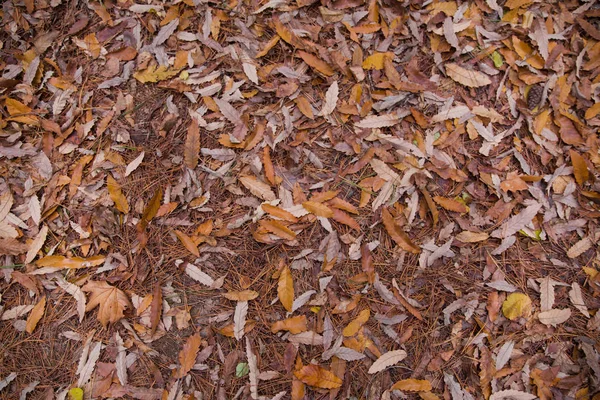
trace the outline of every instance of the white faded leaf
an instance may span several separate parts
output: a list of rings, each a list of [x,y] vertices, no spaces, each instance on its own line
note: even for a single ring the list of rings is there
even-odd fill
[[[499,228],[492,232],[491,236],[497,238],[503,239],[511,236],[527,226],[537,214],[540,209],[541,209],[542,205],[537,203],[527,207],[518,214],[512,217]]]
[[[73,296],[76,301],[77,305],[77,309],[79,316],[80,323],[84,318],[86,306],[86,298],[82,290],[78,286],[67,281],[64,278],[60,277],[56,279],[56,283],[64,290],[72,296]]]
[[[5,218],[9,213],[14,201],[10,191],[6,191],[0,195],[0,221],[4,220]]]
[[[233,107],[230,103],[226,101],[221,99],[215,98],[214,100],[218,107],[221,112],[225,118],[235,125],[243,124],[241,117],[241,113]]]
[[[323,346],[323,337],[315,332],[313,331],[308,331],[297,334],[288,336],[288,341],[295,344],[301,344],[317,346]]]
[[[548,275],[540,280],[540,307],[541,311],[546,311],[551,310],[554,304],[555,298],[554,285],[558,282],[552,280]]]
[[[132,172],[136,170],[144,159],[145,153],[143,150],[136,158],[127,165],[125,173],[125,177],[129,176]]]
[[[17,373],[13,372],[12,372],[1,381],[0,382],[0,391],[1,391],[6,387],[17,377]]]
[[[510,236],[508,237],[503,239],[499,246],[492,251],[490,255],[497,255],[501,254],[513,245],[516,241],[516,237],[514,236]]]
[[[81,370],[77,384],[78,388],[82,386],[90,379],[92,374],[100,355],[100,352],[103,347],[102,342],[93,342],[92,346],[86,361]]]
[[[258,399],[258,376],[259,372],[257,364],[257,357],[253,352],[251,346],[250,341],[248,337],[246,337],[246,355],[247,355],[249,371],[250,389],[252,399]]]
[[[444,21],[443,26],[443,32],[447,42],[456,49],[459,50],[459,40],[455,32],[454,27],[453,21],[451,17],[447,17]]]
[[[407,357],[407,353],[403,350],[396,350],[390,351],[385,353],[374,362],[371,366],[368,371],[369,374],[373,374],[382,371],[388,367],[393,365],[401,361]]]
[[[496,359],[496,370],[500,370],[507,364],[510,359],[515,342],[511,340],[505,342],[498,352]]]
[[[462,117],[470,112],[469,107],[460,105],[462,106],[457,106],[445,111],[443,111],[435,115],[431,118],[431,122],[434,123],[441,122],[449,119],[453,119]]]
[[[245,187],[254,195],[263,199],[267,201],[271,201],[276,199],[276,197],[269,185],[260,181],[254,177],[250,176],[243,176],[238,179],[242,184]]]
[[[117,348],[118,353],[117,354],[115,364],[118,379],[124,387],[127,383],[127,373],[126,350],[123,341],[118,332],[115,332],[115,341]]]
[[[374,158],[370,162],[372,169],[377,173],[378,177],[386,181],[399,181],[401,177],[384,162],[378,159]]]
[[[325,101],[322,109],[320,115],[326,116],[332,113],[335,109],[337,104],[339,93],[339,89],[337,81],[334,81],[331,85],[327,91],[325,95]]]
[[[556,326],[568,320],[571,315],[571,310],[567,308],[568,309],[553,309],[539,313],[538,318],[543,324],[548,325]]]
[[[35,387],[41,382],[36,380],[30,383],[24,388],[23,389],[20,394],[19,400],[26,400],[28,394],[34,390],[35,390]]]
[[[489,397],[489,400],[532,400],[537,398],[537,396],[532,394],[516,390],[511,389],[509,390],[505,390],[497,392],[493,394]]]
[[[354,361],[359,360],[365,358],[365,355],[354,350],[346,347],[342,347],[337,348],[334,352],[333,356],[334,355],[339,358],[346,361]]]
[[[234,336],[237,340],[241,340],[244,334],[244,330],[246,322],[246,318],[248,310],[248,301],[238,301],[236,307],[234,315]]]
[[[292,311],[290,312],[293,312],[297,310],[307,303],[311,296],[317,292],[314,290],[309,290],[297,297],[293,302],[292,307]]]
[[[215,282],[213,278],[212,278],[207,274],[203,272],[200,268],[192,264],[187,263],[185,270],[186,274],[195,280],[204,285],[212,288]]]
[[[458,83],[468,87],[480,87],[485,86],[491,84],[491,81],[489,77],[481,72],[471,70],[461,67],[454,63],[450,63],[445,65],[446,72],[449,77]]]
[[[68,100],[73,92],[72,88],[66,90],[60,91],[60,93],[56,97],[53,104],[52,111],[54,116],[56,116],[60,114],[64,109]]]
[[[42,247],[45,241],[48,232],[48,228],[45,224],[40,230],[32,242],[30,246],[26,255],[25,263],[27,264],[32,262],[35,258],[38,252]]]
[[[393,114],[386,114],[384,115],[376,115],[378,116],[372,115],[367,117],[357,123],[354,124],[355,127],[362,128],[377,128],[388,127],[396,125],[400,120],[397,115]]]
[[[29,201],[29,209],[31,216],[32,219],[35,224],[38,225],[41,219],[41,206],[39,200],[36,195],[32,195]]]
[[[30,312],[33,308],[35,306],[31,305],[20,305],[18,306],[13,307],[10,309],[5,311],[2,315],[1,320],[9,320],[21,317],[25,315]]]
[[[570,258],[576,258],[588,250],[592,247],[592,242],[589,237],[585,237],[576,243],[572,246],[571,246],[567,252],[567,256]]]
[[[327,314],[324,319],[323,330],[323,342],[324,350],[327,351],[330,347],[333,339],[334,331],[333,325],[331,319],[328,314]]]
[[[572,283],[572,288],[569,292],[569,297],[573,306],[579,310],[582,314],[588,318],[590,318],[590,315],[584,301],[581,289],[577,282]]]
[[[251,82],[257,85],[259,84],[258,76],[256,67],[248,55],[243,51],[240,56],[240,60],[242,61],[242,68],[245,74]]]

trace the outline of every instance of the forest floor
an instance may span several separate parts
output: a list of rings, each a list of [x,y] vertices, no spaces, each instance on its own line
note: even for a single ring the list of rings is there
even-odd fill
[[[0,46],[0,399],[369,399],[600,399],[600,228],[600,7],[593,1],[472,0],[440,1],[395,0],[143,1],[15,0],[2,2]]]

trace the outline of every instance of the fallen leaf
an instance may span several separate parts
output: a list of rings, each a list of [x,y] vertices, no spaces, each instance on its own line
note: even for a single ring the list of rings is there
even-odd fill
[[[590,238],[589,237],[585,237],[576,243],[572,246],[571,246],[567,252],[567,256],[572,259],[578,257],[587,251],[591,248],[593,244]]]
[[[294,240],[296,237],[296,233],[290,229],[280,221],[272,220],[259,220],[259,225],[271,233],[283,239],[288,240]]]
[[[342,332],[343,336],[348,337],[354,336],[359,330],[368,320],[370,316],[370,309],[365,309],[360,312],[358,316],[354,319],[344,328]]]
[[[184,161],[186,166],[191,169],[195,169],[198,163],[198,158],[200,150],[200,133],[198,124],[196,120],[192,119],[189,126],[187,130],[187,134],[184,146]]]
[[[546,311],[538,313],[538,318],[540,322],[546,325],[556,326],[564,322],[570,318],[571,314],[571,310],[567,308],[568,309],[553,309]]]
[[[488,76],[482,73],[477,71],[471,70],[458,66],[457,64],[450,63],[445,65],[446,72],[449,77],[458,83],[468,87],[480,87],[485,86],[491,84],[491,81]]]
[[[581,186],[582,186],[588,181],[589,177],[589,171],[584,157],[572,149],[570,149],[569,152],[573,169],[573,173],[575,177],[576,182]]]
[[[456,200],[439,196],[434,196],[434,201],[443,208],[447,210],[456,212],[461,213],[465,213],[469,211],[469,208],[464,204]]]
[[[248,301],[256,299],[258,297],[259,293],[255,291],[251,290],[245,290],[241,291],[230,291],[222,295],[226,298],[233,301]]]
[[[135,79],[142,83],[148,83],[152,82],[154,83],[168,79],[169,79],[175,76],[179,73],[179,69],[169,68],[165,66],[160,66],[152,65],[147,68],[143,70],[135,72],[133,75]]]
[[[129,205],[126,198],[122,192],[121,187],[117,182],[112,176],[113,175],[107,174],[107,186],[108,190],[111,200],[115,203],[115,207],[121,212],[125,214],[129,213]]]
[[[44,257],[36,261],[36,265],[40,267],[44,267],[67,268],[71,269],[86,268],[97,266],[103,264],[105,261],[105,257],[99,255],[87,258],[77,257],[68,258],[63,256],[54,255]]]
[[[46,302],[46,298],[44,295],[37,304],[36,304],[27,318],[25,331],[31,334],[35,329],[38,323],[42,317],[45,311]]]
[[[502,311],[505,317],[513,321],[518,319],[522,317],[526,318],[530,316],[532,308],[532,303],[530,298],[526,294],[520,293],[512,293],[507,296],[506,300],[502,303]]]
[[[162,294],[162,290],[159,284],[155,283],[153,293],[153,298],[152,302],[150,306],[150,321],[151,333],[154,334],[157,328],[160,321],[163,305]]]
[[[475,243],[487,240],[489,238],[489,234],[488,234],[484,232],[479,232],[463,231],[456,235],[456,239],[464,243]]]
[[[194,365],[200,347],[201,341],[201,336],[197,333],[196,334],[189,336],[182,348],[179,354],[179,362],[180,366],[178,370],[174,374],[176,378],[181,378],[185,377]]]
[[[392,386],[390,390],[413,391],[423,391],[427,392],[432,390],[432,384],[427,380],[411,379],[407,379],[401,380],[397,382]]]
[[[145,152],[143,150],[139,155],[126,166],[125,177],[129,176],[129,175],[139,167],[145,156]]]
[[[330,115],[335,109],[338,101],[339,91],[338,84],[335,80],[330,86],[327,91],[325,95],[325,101],[324,101],[320,115],[325,116]]]
[[[325,389],[332,389],[341,387],[342,383],[341,379],[330,371],[323,368],[317,365],[309,364],[294,372],[294,375],[302,382],[310,386]]]
[[[407,357],[406,351],[402,350],[393,350],[385,353],[378,358],[371,366],[368,371],[369,374],[372,374],[380,372],[393,365],[401,361]]]
[[[131,308],[131,304],[127,295],[122,290],[110,285],[104,281],[90,281],[82,287],[82,291],[91,293],[86,309],[87,312],[99,306],[98,319],[105,328],[107,324],[117,322],[124,316],[123,312],[127,307]]]
[[[326,76],[331,76],[334,74],[334,70],[325,62],[317,57],[311,54],[301,50],[299,50],[296,54],[301,57],[304,62],[317,71]]]
[[[272,201],[276,199],[275,195],[272,191],[269,185],[258,180],[254,177],[248,176],[239,177],[239,181],[254,195],[261,198],[266,201]]]
[[[294,289],[293,280],[292,276],[291,271],[287,265],[281,269],[279,278],[277,291],[279,300],[285,309],[290,312],[292,311],[293,302],[294,300]]]
[[[387,60],[393,60],[394,54],[390,52],[375,52],[369,56],[363,61],[362,68],[366,70],[380,70],[384,69],[386,59]]]
[[[46,239],[48,231],[48,228],[45,224],[40,230],[30,245],[26,255],[25,262],[27,264],[31,263],[36,257],[38,252],[42,247]]]
[[[275,322],[271,325],[271,333],[276,333],[282,330],[288,331],[293,334],[296,334],[307,331],[307,320],[305,315],[302,315]]]
[[[569,292],[569,297],[573,306],[579,310],[582,314],[588,318],[591,318],[589,313],[583,297],[581,289],[578,283],[574,282],[571,284],[572,288]]]
[[[248,301],[237,301],[236,308],[234,314],[234,336],[236,340],[241,340],[243,336],[246,323],[246,318],[248,311]]]
[[[320,217],[329,218],[333,217],[333,213],[331,209],[327,206],[325,204],[312,201],[307,201],[302,203],[302,206],[309,212],[315,215]]]
[[[200,255],[198,248],[195,242],[189,236],[182,232],[178,230],[173,231],[175,234],[187,250],[191,253],[197,257],[201,256]]]
[[[413,243],[406,233],[400,228],[388,210],[384,208],[382,211],[382,218],[384,226],[386,230],[390,236],[402,249],[415,254],[419,254],[421,251],[421,249]]]

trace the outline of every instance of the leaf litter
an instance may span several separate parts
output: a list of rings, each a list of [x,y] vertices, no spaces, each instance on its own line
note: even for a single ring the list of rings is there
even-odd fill
[[[417,393],[420,398],[595,398],[598,394],[600,310],[599,202],[600,10],[595,2],[470,1],[390,2],[381,1],[211,2],[184,1],[100,2],[28,1],[3,3],[0,70],[0,257],[1,267],[0,328],[5,346],[0,364],[0,398],[274,399],[333,398],[403,398]]]

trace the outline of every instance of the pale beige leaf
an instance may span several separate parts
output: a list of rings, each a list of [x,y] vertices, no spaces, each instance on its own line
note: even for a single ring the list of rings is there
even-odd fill
[[[132,172],[136,170],[144,159],[145,153],[143,150],[139,155],[126,166],[125,177],[129,176]]]
[[[13,307],[3,312],[3,313],[0,319],[3,320],[8,320],[18,318],[25,315],[31,311],[34,307],[33,305],[20,305]]]
[[[61,277],[56,280],[58,286],[59,286],[68,293],[73,296],[76,301],[77,305],[77,309],[79,317],[79,322],[81,322],[85,316],[86,306],[86,299],[84,294],[82,290],[78,286],[67,281]]]
[[[556,282],[548,276],[542,278],[540,284],[540,307],[541,311],[547,311],[553,308],[555,299],[555,295],[554,286]]]
[[[556,326],[568,320],[571,315],[571,310],[567,308],[568,309],[553,309],[539,313],[538,318],[540,322],[546,325]]]
[[[449,77],[458,83],[468,87],[480,87],[485,86],[491,84],[490,78],[486,75],[480,72],[472,70],[467,69],[459,66],[453,63],[450,63],[445,65],[446,72]]]
[[[527,226],[537,214],[540,209],[541,209],[542,205],[537,203],[527,207],[518,214],[512,217],[499,228],[493,231],[491,235],[492,237],[499,238],[503,239],[513,235],[519,231]]]
[[[236,307],[234,315],[234,336],[237,340],[241,340],[244,334],[244,330],[246,322],[246,318],[248,310],[248,301],[238,301]]]
[[[46,239],[48,231],[48,228],[45,224],[40,230],[32,242],[26,255],[25,263],[27,264],[32,262],[36,257],[38,252],[42,247]]]
[[[248,361],[249,374],[250,386],[250,390],[252,399],[258,399],[258,379],[259,371],[257,363],[257,358],[252,349],[250,341],[248,337],[246,337],[246,353]]]
[[[401,361],[407,357],[406,351],[402,350],[393,350],[385,353],[378,358],[371,366],[368,371],[369,374],[373,374],[384,370],[388,367],[393,365]]]
[[[441,122],[446,120],[458,118],[462,117],[470,112],[469,107],[460,105],[461,106],[456,106],[448,110],[440,112],[431,118],[431,122],[434,123]]]
[[[195,280],[204,285],[212,288],[215,282],[215,280],[203,271],[198,267],[192,264],[187,263],[185,269],[186,274]]]
[[[198,163],[198,159],[200,148],[200,133],[198,124],[196,120],[192,119],[188,128],[185,142],[184,147],[184,161],[186,166],[191,169],[195,169]]]
[[[337,104],[339,93],[339,89],[337,81],[334,81],[328,89],[325,95],[325,99],[320,115],[326,116],[332,113],[335,109]]]
[[[355,127],[362,128],[378,128],[394,126],[400,122],[400,120],[396,114],[387,114],[383,115],[373,115],[369,116],[358,122],[354,124]]]
[[[582,314],[588,318],[591,318],[589,313],[583,297],[581,289],[577,282],[572,283],[572,288],[569,292],[569,297],[573,306],[579,310]]]
[[[591,248],[593,243],[592,242],[589,237],[585,237],[576,243],[572,246],[571,246],[567,252],[567,256],[570,258],[576,258]]]
[[[126,348],[124,347],[124,343],[121,337],[118,332],[115,332],[115,342],[117,349],[117,354],[115,364],[117,376],[122,386],[127,384],[127,373]]]
[[[81,387],[91,378],[92,374],[100,355],[100,351],[102,350],[103,346],[101,342],[92,342],[92,347],[87,356],[87,359],[83,365],[77,382],[77,386]]]
[[[464,243],[474,243],[484,241],[488,239],[490,235],[484,232],[483,232],[461,231],[456,237],[456,239]]]
[[[32,195],[29,201],[29,209],[31,217],[33,221],[36,225],[38,225],[41,219],[41,206],[39,200],[36,195]]]
[[[13,204],[13,198],[11,192],[7,190],[8,191],[6,191],[0,195],[0,221],[4,220],[5,218],[9,213]]]
[[[489,400],[530,400],[537,399],[536,395],[516,390],[511,389],[499,391],[493,394],[489,398]]]
[[[384,162],[375,158],[370,161],[371,168],[377,173],[378,177],[386,181],[391,181],[393,182],[400,181],[400,176],[391,168]]]
[[[254,177],[250,176],[243,176],[239,178],[239,180],[243,186],[247,188],[252,194],[263,199],[267,201],[272,201],[276,199],[276,197],[269,185],[261,181]]]

